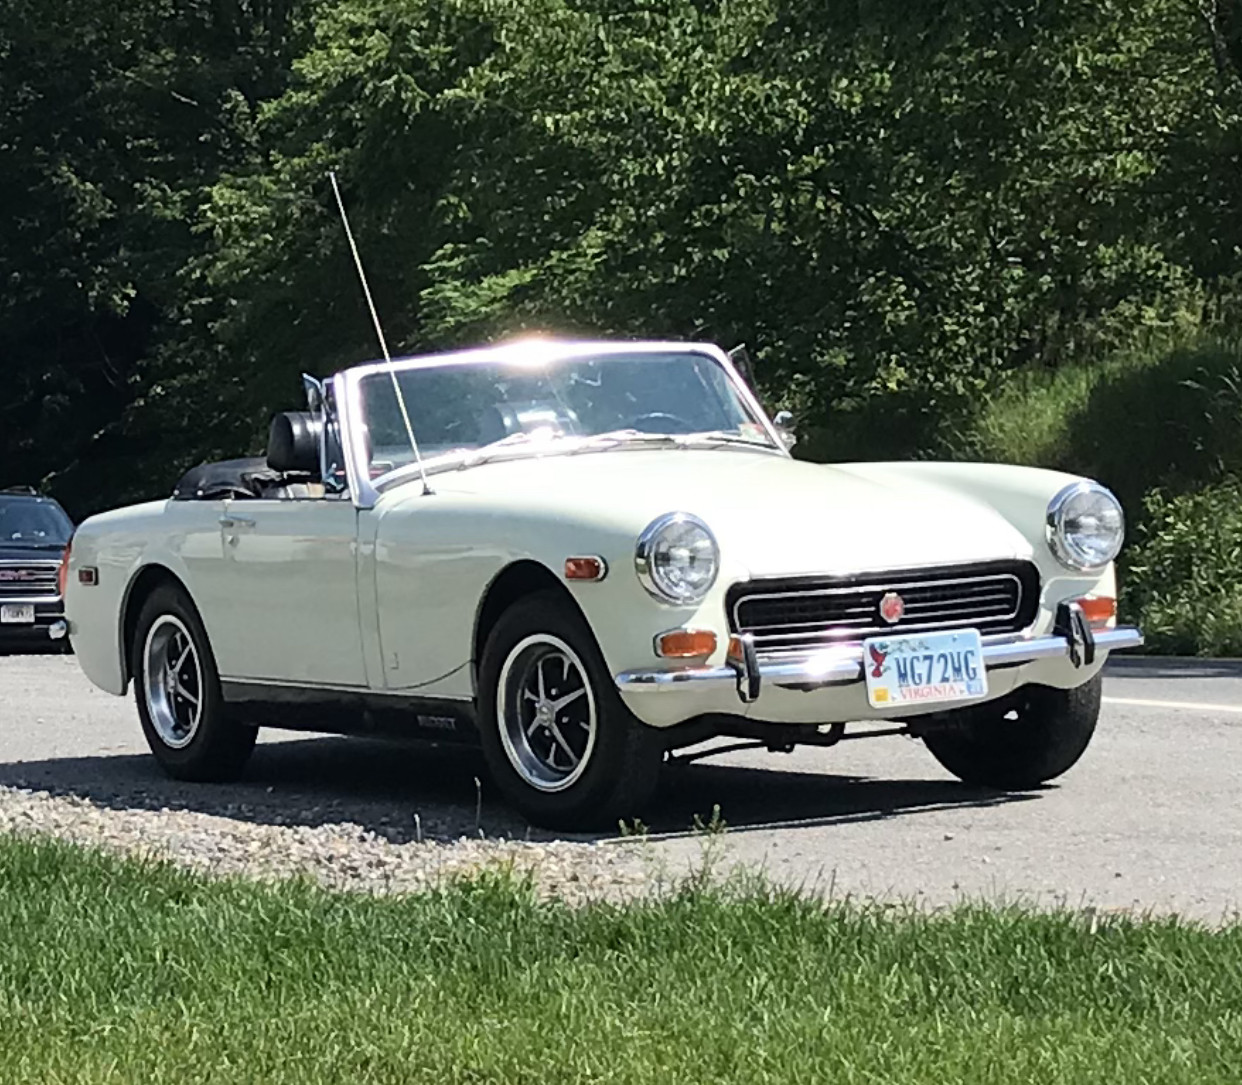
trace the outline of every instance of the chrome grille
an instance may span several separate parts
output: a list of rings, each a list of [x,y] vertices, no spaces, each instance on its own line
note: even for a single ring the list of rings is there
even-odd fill
[[[58,579],[59,563],[0,562],[0,600],[52,599],[59,596]]]
[[[1029,562],[1012,561],[931,569],[886,571],[843,578],[808,578],[750,582],[732,587],[727,598],[732,631],[752,636],[757,651],[764,655],[805,651],[835,643],[878,635],[934,629],[975,628],[985,635],[1020,631],[1033,624],[1038,606],[1040,581],[1037,569]],[[880,617],[880,602],[890,591],[901,595],[905,611],[897,621],[889,624]]]

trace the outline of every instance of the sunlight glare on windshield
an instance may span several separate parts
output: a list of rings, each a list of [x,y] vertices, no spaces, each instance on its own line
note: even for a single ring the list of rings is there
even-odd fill
[[[469,465],[484,461],[473,453],[489,448],[488,457],[541,455],[608,435],[634,434],[634,441],[656,437],[678,438],[678,442],[727,438],[772,448],[766,429],[720,362],[708,352],[684,349],[571,353],[558,343],[535,336],[506,346],[503,354],[464,361],[447,358],[444,364],[408,365],[397,374],[425,462],[439,458]],[[360,382],[372,479],[405,467],[412,459],[391,384],[383,374],[366,375]]]

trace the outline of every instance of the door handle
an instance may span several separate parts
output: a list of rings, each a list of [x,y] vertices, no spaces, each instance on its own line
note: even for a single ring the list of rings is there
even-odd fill
[[[252,528],[256,526],[255,520],[249,518],[229,515],[220,516],[219,523],[223,528],[247,527]]]

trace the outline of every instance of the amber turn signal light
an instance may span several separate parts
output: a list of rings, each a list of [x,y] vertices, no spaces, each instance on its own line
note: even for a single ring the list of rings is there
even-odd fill
[[[604,579],[607,573],[607,566],[602,558],[591,556],[589,557],[572,557],[566,559],[564,573],[565,579],[573,581],[600,581]]]
[[[704,658],[711,655],[716,650],[717,642],[716,634],[712,631],[679,629],[662,634],[655,639],[656,654],[661,657],[682,659],[695,658]]]
[[[1078,600],[1078,604],[1090,625],[1095,626],[1105,626],[1116,617],[1117,611],[1116,599],[1109,597],[1089,597]]]

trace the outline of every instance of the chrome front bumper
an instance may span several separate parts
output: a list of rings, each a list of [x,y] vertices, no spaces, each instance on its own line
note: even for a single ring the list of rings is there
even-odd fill
[[[863,647],[859,642],[830,647],[803,656],[757,660],[751,650],[747,659],[721,666],[663,670],[633,670],[616,675],[616,682],[621,692],[669,691],[709,684],[736,683],[740,699],[749,703],[757,698],[762,685],[769,683],[780,688],[808,691],[835,685],[849,684],[863,680]],[[1077,666],[1092,663],[1095,653],[1141,646],[1144,638],[1139,628],[1125,627],[1094,631],[1079,626],[1078,630],[1035,637],[1012,635],[983,638],[983,657],[987,669],[1007,667],[1050,658],[1067,657]]]

